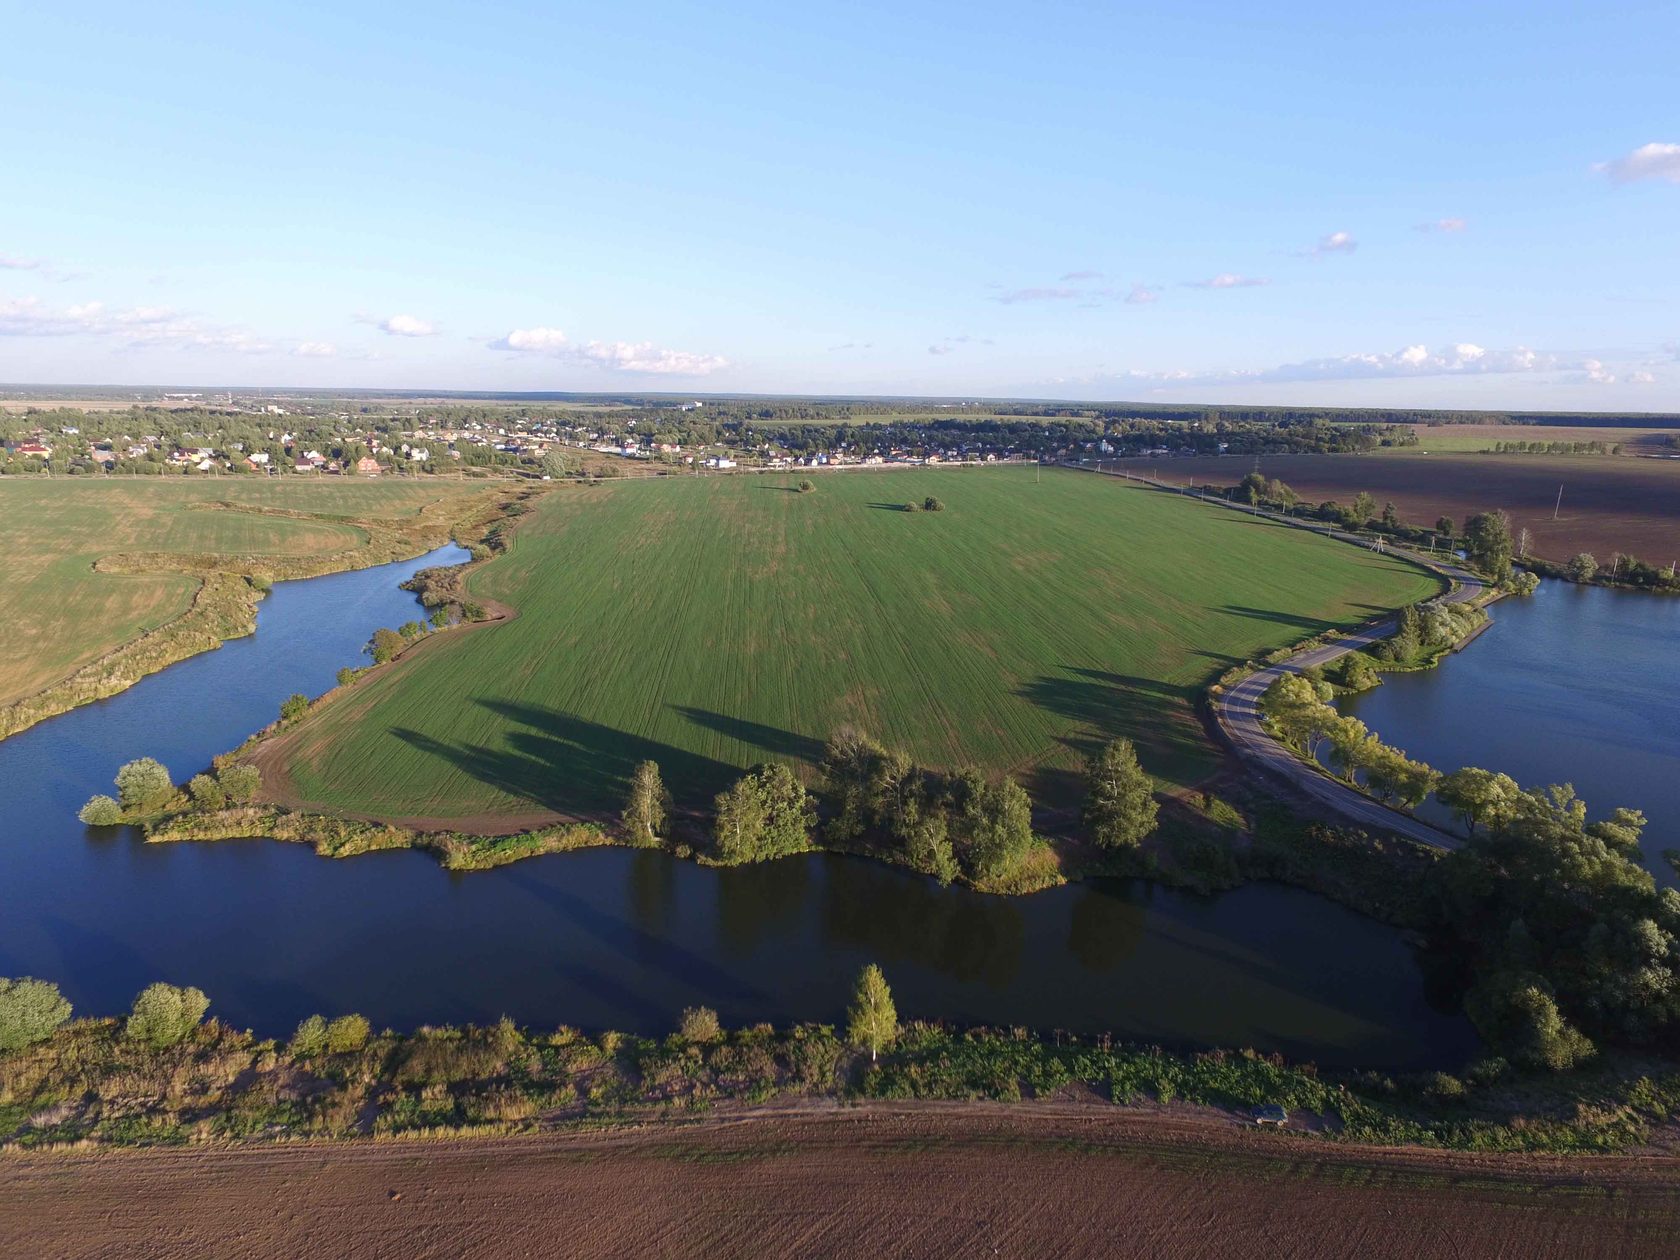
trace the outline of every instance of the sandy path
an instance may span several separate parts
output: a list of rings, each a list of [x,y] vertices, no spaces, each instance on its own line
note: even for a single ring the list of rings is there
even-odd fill
[[[1672,1256],[1680,1253],[1680,1160],[1657,1156],[1568,1161],[1332,1148],[1189,1117],[1136,1115],[1081,1107],[879,1106],[584,1135],[424,1143],[364,1143],[211,1150],[0,1157],[0,1252],[14,1256],[761,1256],[1068,1256],[1489,1257]]]

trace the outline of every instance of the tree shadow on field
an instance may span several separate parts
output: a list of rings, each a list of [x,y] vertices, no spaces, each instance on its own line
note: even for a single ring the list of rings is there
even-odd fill
[[[760,482],[753,487],[759,490],[789,493],[799,493],[798,488],[793,486],[773,485],[764,484]]]
[[[635,766],[644,759],[656,762],[679,807],[697,806],[738,777],[739,770],[708,757],[543,706],[488,700],[476,701],[510,723],[500,746],[452,744],[412,730],[398,729],[393,734],[415,748],[446,761],[493,788],[542,808],[565,814],[612,814],[623,807]]]
[[[824,750],[823,742],[795,732],[733,716],[688,706],[669,706],[676,712],[694,724],[757,748],[775,756],[797,759],[814,765],[821,761]]]
[[[866,506],[872,509],[899,512],[905,512],[909,510],[906,502],[869,502]]]
[[[1313,633],[1321,633],[1334,627],[1333,622],[1277,610],[1227,604],[1220,607],[1217,611],[1287,626]]]
[[[1063,666],[1063,674],[1041,675],[1018,687],[1016,695],[1075,724],[1075,728],[1057,739],[1083,759],[1114,738],[1127,737],[1136,744],[1144,769],[1163,775],[1206,756],[1206,745],[1192,711],[1194,688],[1099,670]],[[1026,785],[1035,798],[1049,804],[1071,803],[1079,799],[1084,789],[1081,772],[1067,768],[1039,767]]]

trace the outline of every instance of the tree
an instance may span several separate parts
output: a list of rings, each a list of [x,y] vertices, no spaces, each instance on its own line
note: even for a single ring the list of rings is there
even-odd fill
[[[816,487],[814,482],[808,478],[800,480],[797,489],[799,493],[804,494],[810,493],[814,491]]]
[[[78,820],[89,826],[113,826],[121,824],[124,819],[123,809],[117,800],[106,794],[97,794],[90,799],[78,813]]]
[[[622,818],[626,831],[635,844],[647,846],[656,845],[665,828],[672,806],[671,794],[664,787],[657,764],[650,760],[645,760],[637,765],[633,774],[629,796]]]
[[[1473,566],[1501,581],[1510,573],[1513,548],[1509,520],[1504,512],[1483,512],[1473,516],[1465,523],[1464,544],[1467,557]]]
[[[145,757],[124,764],[117,773],[115,780],[121,804],[125,810],[141,810],[154,809],[165,803],[174,793],[174,785],[168,770],[153,758]]]
[[[1121,738],[1109,742],[1087,760],[1088,795],[1084,808],[1084,822],[1098,844],[1106,848],[1136,846],[1155,828],[1158,812],[1151,779],[1139,764],[1133,744],[1129,739]]]
[[[897,1038],[899,1030],[898,1018],[890,989],[880,968],[870,963],[860,973],[849,1012],[848,1035],[852,1045],[870,1050],[872,1062],[877,1061],[879,1052],[891,1046]]]
[[[280,709],[280,717],[282,722],[289,722],[301,717],[308,712],[310,702],[308,697],[301,693],[294,693],[283,702]]]
[[[246,804],[254,799],[261,786],[261,777],[257,767],[247,764],[236,764],[224,768],[218,772],[218,780],[230,803]]]
[[[1591,553],[1583,552],[1577,554],[1569,560],[1566,566],[1566,574],[1570,580],[1579,583],[1588,583],[1592,581],[1598,570],[1596,559]]]
[[[1400,525],[1396,505],[1390,500],[1384,504],[1381,516],[1382,523],[1385,528],[1392,531],[1398,529]]]
[[[1445,540],[1450,541],[1455,533],[1454,521],[1450,517],[1441,516],[1435,524],[1435,529],[1439,534],[1443,535]]]
[[[356,671],[349,667],[342,667],[337,672],[336,677],[336,682],[339,687],[347,687],[356,679]]]
[[[1376,502],[1373,496],[1362,490],[1356,496],[1352,505],[1353,522],[1359,527],[1368,524],[1376,511]]]
[[[815,825],[815,815],[803,785],[786,765],[774,763],[757,766],[725,792],[716,796],[714,833],[719,856],[730,863],[760,860],[802,851],[809,846],[809,829]]]
[[[1513,817],[1522,790],[1511,776],[1474,767],[1465,767],[1442,778],[1435,791],[1437,799],[1463,822],[1473,838],[1479,825],[1499,829]]]
[[[219,809],[226,805],[226,791],[212,775],[202,774],[195,775],[189,782],[188,791],[195,805],[203,809]]]
[[[544,474],[556,480],[571,474],[577,468],[577,458],[560,446],[552,446],[544,452],[541,461],[541,466]]]
[[[382,627],[375,630],[365,650],[372,656],[373,662],[377,665],[385,664],[396,657],[407,643],[397,631]]]
[[[127,1035],[154,1048],[166,1048],[180,1043],[198,1027],[209,1005],[209,1000],[201,990],[191,987],[179,987],[163,983],[154,983],[140,993],[136,998],[125,1029]]]
[[[450,614],[447,606],[440,606],[433,609],[427,619],[429,624],[433,629],[440,630],[448,627]]]
[[[922,505],[923,509],[928,512],[939,512],[944,510],[944,506],[941,500],[936,497],[930,495],[925,498]]]
[[[0,1053],[9,1052],[47,1039],[71,1016],[71,1004],[63,998],[56,984],[25,977],[17,979],[0,978]]]
[[[1035,841],[1031,827],[1031,802],[1025,791],[1011,777],[992,784],[977,770],[969,767],[958,774],[955,786],[955,811],[951,822],[971,876],[989,880],[1006,874],[1022,860]]]
[[[1267,494],[1268,486],[1267,479],[1257,471],[1251,471],[1240,481],[1235,489],[1235,495],[1238,500],[1253,505],[1259,505]]]

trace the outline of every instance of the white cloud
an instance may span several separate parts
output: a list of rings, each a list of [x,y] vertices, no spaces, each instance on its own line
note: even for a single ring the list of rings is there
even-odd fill
[[[29,259],[7,255],[0,255],[0,269],[13,270],[40,270],[44,265],[40,259]]]
[[[1092,270],[1080,270],[1066,273],[1060,277],[1061,282],[1090,280],[1103,278],[1103,272]]]
[[[1424,233],[1458,233],[1467,230],[1467,220],[1460,217],[1447,217],[1432,221],[1419,223],[1414,225],[1414,230]]]
[[[1645,370],[1636,370],[1629,375],[1629,381],[1634,384],[1653,384],[1656,378],[1653,373]]]
[[[1187,287],[1211,289],[1226,289],[1263,286],[1269,283],[1267,278],[1250,277],[1234,273],[1221,273],[1206,280],[1184,282]]]
[[[550,353],[559,352],[569,344],[564,332],[556,328],[539,327],[531,329],[512,330],[503,337],[490,342],[490,348],[519,351]]]
[[[940,356],[949,354],[953,352],[955,347],[949,344],[941,344],[928,345],[927,352],[929,355]]]
[[[1616,184],[1646,179],[1657,179],[1680,184],[1680,144],[1652,142],[1644,145],[1621,157],[1597,165],[1593,169],[1606,173]]]
[[[996,300],[1004,304],[1015,304],[1024,302],[1072,300],[1083,296],[1083,291],[1074,288],[1029,287],[1009,291],[1000,295]]]
[[[83,335],[109,338],[125,347],[163,347],[183,349],[226,349],[244,353],[265,353],[273,347],[243,329],[209,326],[166,307],[134,307],[108,313],[103,303],[94,301],[57,310],[43,306],[36,297],[0,301],[0,336],[30,337]]]
[[[1290,383],[1341,380],[1547,372],[1574,368],[1588,373],[1591,380],[1609,375],[1597,360],[1568,361],[1557,355],[1538,352],[1523,346],[1508,350],[1491,350],[1467,341],[1435,351],[1423,344],[1412,344],[1392,352],[1363,353],[1307,360],[1264,369],[1231,369],[1196,373],[1183,370],[1161,371],[1130,371],[1123,374],[1124,379],[1167,386],[1195,386]]]
[[[337,356],[337,347],[330,343],[310,341],[297,344],[291,352],[294,357],[307,358],[330,358]]]
[[[574,345],[562,330],[547,326],[527,329],[516,329],[487,343],[491,349],[569,359],[622,372],[656,375],[707,375],[728,366],[729,361],[721,356],[663,349],[650,342],[639,343],[590,341]]]
[[[1358,249],[1358,244],[1349,231],[1339,230],[1321,237],[1314,246],[1301,252],[1302,256],[1311,257],[1320,257],[1332,254],[1353,252]]]
[[[435,335],[438,330],[434,323],[409,314],[396,314],[384,319],[373,318],[363,315],[356,316],[359,322],[368,323],[389,335],[408,337],[423,337]]]
[[[1141,305],[1157,302],[1161,290],[1139,283],[1133,285],[1124,300],[1127,304]]]
[[[1580,367],[1587,381],[1598,384],[1614,384],[1617,379],[1616,375],[1605,368],[1604,364],[1600,360],[1588,358],[1582,361]]]

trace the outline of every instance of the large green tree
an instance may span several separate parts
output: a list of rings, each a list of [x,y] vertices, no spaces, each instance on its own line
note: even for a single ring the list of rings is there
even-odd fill
[[[1129,739],[1121,738],[1108,742],[1087,760],[1087,798],[1083,813],[1085,825],[1098,844],[1108,848],[1136,846],[1155,828],[1158,812],[1151,779],[1139,764],[1134,746]]]
[[[1467,558],[1474,567],[1498,580],[1502,580],[1510,574],[1513,552],[1513,544],[1509,520],[1504,512],[1483,512],[1473,516],[1466,522],[1464,530],[1464,546]]]
[[[27,977],[16,979],[0,978],[0,1052],[12,1051],[45,1040],[70,1017],[72,1007],[55,984]]]

